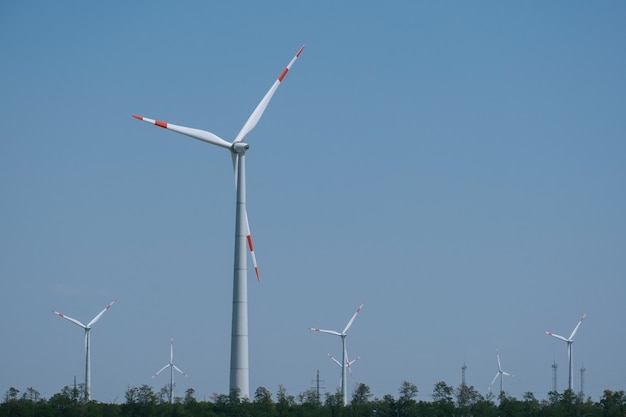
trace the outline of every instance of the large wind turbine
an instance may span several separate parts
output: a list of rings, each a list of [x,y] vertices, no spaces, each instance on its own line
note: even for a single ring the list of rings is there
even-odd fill
[[[327,333],[333,335],[341,337],[342,343],[342,385],[342,390],[343,400],[344,406],[347,406],[347,377],[345,372],[346,368],[347,359],[346,340],[347,332],[364,305],[364,303],[359,306],[354,314],[345,327],[342,332],[338,332],[333,330],[325,330],[317,328],[313,328],[309,327],[308,329],[314,331],[323,333]]]
[[[91,380],[90,357],[90,332],[91,328],[101,317],[116,301],[115,299],[108,305],[86,325],[79,321],[52,309],[53,313],[79,326],[85,330],[85,357],[86,355],[84,397],[86,401],[91,401]]]
[[[160,373],[164,370],[169,367],[170,369],[170,403],[172,404],[174,403],[173,388],[174,384],[173,371],[175,370],[184,376],[188,378],[188,375],[176,366],[173,362],[173,337],[170,340],[170,362],[164,366],[152,376],[153,379]]]
[[[573,345],[572,347],[574,337],[583,321],[586,316],[586,312],[580,319],[578,323],[568,338],[555,334],[551,332],[547,331],[545,333],[556,338],[566,342],[567,344],[567,348],[569,367],[568,389],[574,390],[574,383],[573,360]]]
[[[132,117],[160,127],[189,136],[195,139],[227,149],[232,156],[237,194],[236,197],[234,271],[231,345],[230,390],[238,390],[241,398],[249,398],[248,332],[247,268],[246,245],[247,241],[256,275],[258,281],[260,278],[250,232],[246,207],[245,154],[250,146],[243,141],[246,136],[257,124],[274,94],[293,64],[303,51],[303,45],[281,73],[247,120],[233,141],[229,142],[208,131],[176,125],[136,115]]]
[[[498,371],[491,382],[489,386],[489,390],[491,393],[491,388],[493,384],[500,375],[500,393],[504,392],[503,391],[503,376],[508,376],[513,377],[513,375],[509,373],[502,370],[501,364],[499,356],[499,352],[497,350],[497,355]]]

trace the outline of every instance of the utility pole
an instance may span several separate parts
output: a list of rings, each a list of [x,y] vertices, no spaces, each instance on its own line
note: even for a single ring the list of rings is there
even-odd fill
[[[322,385],[324,384],[324,380],[320,380],[320,377],[319,370],[317,370],[316,378],[315,382],[316,386],[316,395],[318,404],[321,404],[321,398],[320,389],[325,389],[326,387]]]
[[[584,374],[586,370],[583,363],[582,369],[581,367],[580,371],[581,375],[581,380],[580,391],[581,397],[584,397]]]
[[[554,359],[552,366],[551,364],[553,370],[552,371],[552,379],[553,391],[556,392],[557,392],[557,370],[558,366]]]
[[[465,361],[462,367],[461,366],[462,372],[462,386],[466,386],[466,371],[467,367],[465,363]]]

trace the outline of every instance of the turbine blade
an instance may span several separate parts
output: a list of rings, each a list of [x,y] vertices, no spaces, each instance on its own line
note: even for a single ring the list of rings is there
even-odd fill
[[[52,312],[60,317],[70,321],[71,322],[85,329],[88,327],[81,322],[75,319],[65,315],[62,313],[52,310]]]
[[[363,307],[364,305],[364,303],[362,303],[357,309],[356,311],[344,329],[342,333],[342,334],[346,334],[346,333],[349,329],[354,321],[356,317]]]
[[[498,368],[501,373],[502,371],[501,364],[499,356],[499,352],[497,352],[497,356]]]
[[[352,376],[352,372],[351,367],[352,364],[360,359],[360,357],[357,357],[351,361],[347,361],[347,363],[346,365],[349,371],[350,376]]]
[[[552,336],[563,341],[568,342],[568,338],[567,340],[565,337],[555,334],[551,332],[546,331],[545,333],[550,336]]]
[[[184,376],[186,377],[190,377],[189,376],[175,365],[172,365],[174,369]]]
[[[248,119],[236,137],[233,143],[241,142],[245,137],[256,125],[262,116],[272,97],[293,64],[303,51],[304,47],[303,45],[282,72],[257,106]]]
[[[580,319],[578,323],[571,334],[569,338],[570,342],[574,337],[583,321],[586,316],[586,312]]]
[[[207,131],[189,127],[181,126],[136,115],[132,115],[132,117],[157,126],[183,134],[198,140],[202,141],[228,149],[230,150],[231,144],[213,133]]]
[[[173,337],[171,337],[170,342],[170,363],[173,363]]]
[[[87,324],[87,328],[88,326],[89,328],[98,321],[105,312],[111,308],[111,306],[118,300],[114,300],[109,304],[95,317]]]
[[[244,231],[254,269],[258,282],[260,282],[260,275],[254,251],[254,247],[251,234],[248,217],[247,210],[246,208],[245,213],[245,218]],[[235,187],[237,187],[237,167],[239,160],[235,152],[231,152],[235,181]]]
[[[154,379],[157,375],[170,366],[172,365],[170,364],[168,364],[166,365],[154,374],[152,377]]]
[[[360,356],[356,358],[351,361],[348,362],[348,366],[350,366],[354,363],[360,359]]]
[[[329,358],[332,360],[340,367],[342,366],[340,362],[329,353],[328,354]]]
[[[497,378],[500,374],[500,372],[498,372],[494,377],[489,386],[489,389],[490,391],[493,384],[496,380]]]
[[[312,331],[314,331],[322,333],[326,333],[338,336],[342,336],[342,334],[336,331],[330,330],[326,330],[317,328],[313,328],[309,327],[308,329]]]
[[[513,374],[511,374],[507,372],[503,371],[502,373],[503,375],[513,377]]]
[[[253,243],[248,220],[247,209],[245,211],[245,230],[246,238],[254,269],[258,282],[260,282],[260,276],[258,267],[255,255]]]

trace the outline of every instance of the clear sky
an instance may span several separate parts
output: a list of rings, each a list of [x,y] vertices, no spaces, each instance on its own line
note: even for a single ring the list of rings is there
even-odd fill
[[[169,360],[169,337],[174,337],[175,363],[191,377],[176,379],[178,396],[192,386],[200,400],[228,391],[235,199],[231,162],[226,151],[130,118],[132,113],[207,130],[231,140],[300,45],[307,45],[247,141],[248,209],[262,281],[249,272],[250,390],[263,386],[275,393],[281,384],[294,396],[313,386],[317,369],[328,391],[335,391],[341,371],[326,355],[341,355],[340,339],[306,330],[309,326],[341,330],[361,302],[367,303],[347,335],[349,357],[360,356],[348,384],[367,383],[375,396],[396,395],[404,379],[419,386],[418,399],[428,400],[437,380],[458,386],[465,361],[467,382],[484,394],[497,369],[496,349],[500,350],[503,368],[516,376],[505,381],[505,391],[519,399],[527,390],[544,399],[552,386],[552,362],[558,363],[558,390],[567,387],[566,344],[543,333],[546,329],[568,337],[583,313],[589,313],[574,340],[575,389],[580,389],[580,367],[585,366],[585,393],[597,401],[603,389],[626,390],[626,191],[626,3],[618,1],[543,1],[269,2],[10,2],[0,4],[0,275],[1,389],[34,387],[47,398],[84,376],[83,330],[51,314],[53,308],[87,323],[111,300],[119,300],[92,329],[92,395],[95,400],[123,402],[126,388],[151,383],[157,391],[169,382],[168,376],[150,377]]]

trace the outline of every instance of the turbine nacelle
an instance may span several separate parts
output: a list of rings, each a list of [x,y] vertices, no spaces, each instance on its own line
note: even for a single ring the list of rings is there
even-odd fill
[[[233,153],[240,154],[244,154],[249,148],[249,144],[241,142],[234,142],[230,148]]]

